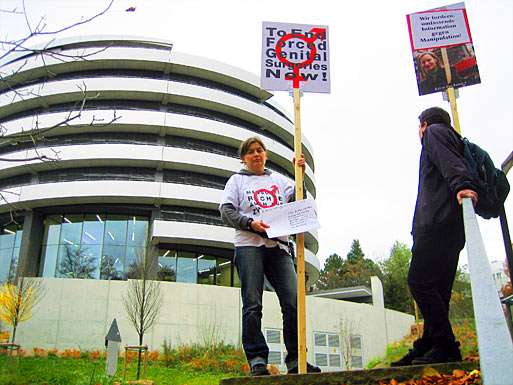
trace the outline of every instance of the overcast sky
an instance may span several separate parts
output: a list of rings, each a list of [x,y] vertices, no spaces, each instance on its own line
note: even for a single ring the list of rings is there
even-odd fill
[[[421,147],[418,135],[418,114],[431,105],[451,109],[440,93],[419,97],[405,15],[455,3],[430,0],[356,1],[306,1],[282,2],[264,0],[252,1],[171,0],[163,1],[139,0],[116,0],[108,13],[92,22],[65,32],[58,36],[121,34],[160,38],[172,41],[175,50],[225,62],[260,75],[262,21],[304,24],[327,25],[329,30],[331,94],[305,93],[301,100],[301,125],[314,150],[318,216],[322,227],[319,231],[320,248],[318,255],[321,265],[328,256],[334,253],[346,256],[353,239],[358,239],[366,256],[376,261],[387,257],[394,242],[399,241],[411,246],[411,225],[417,191],[419,158]],[[465,3],[482,83],[460,89],[460,97],[457,102],[462,134],[486,149],[498,167],[513,150],[513,81],[511,76],[513,59],[513,0],[469,0]],[[25,0],[28,17],[33,26],[45,15],[48,31],[58,29],[99,12],[109,4],[107,0]],[[499,220],[479,221],[489,260],[505,260],[505,254]],[[28,34],[24,17],[0,12],[0,39],[15,38]],[[276,91],[274,98],[289,111],[293,112],[293,101],[287,92]],[[513,192],[506,203],[506,211],[513,229]],[[2,0],[0,9],[20,8],[21,1]],[[466,251],[461,253],[460,264],[467,263]],[[508,178],[513,185],[513,170]],[[128,7],[134,7],[135,11],[127,12]]]

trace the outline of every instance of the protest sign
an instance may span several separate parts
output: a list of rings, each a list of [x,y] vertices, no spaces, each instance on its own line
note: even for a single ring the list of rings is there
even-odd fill
[[[263,22],[262,41],[261,88],[274,91],[289,91],[296,87],[306,92],[330,93],[328,27],[300,24]]]
[[[299,159],[302,155],[300,112],[300,97],[302,92],[309,92],[330,93],[328,26],[263,22],[262,40],[261,88],[270,91],[293,91],[294,105],[294,150],[295,158]],[[304,233],[296,232],[297,253],[298,315],[298,373],[306,373],[306,319],[305,282]],[[303,196],[303,175],[301,169],[296,161],[295,166],[296,197],[301,200]]]
[[[265,230],[269,238],[273,238],[311,231],[321,227],[317,219],[313,203],[311,200],[308,199],[280,205],[261,211],[261,220],[271,227]]]
[[[443,91],[451,87],[457,88],[480,83],[480,79],[464,3],[458,3],[439,8],[407,15],[407,19],[419,92],[420,95]]]

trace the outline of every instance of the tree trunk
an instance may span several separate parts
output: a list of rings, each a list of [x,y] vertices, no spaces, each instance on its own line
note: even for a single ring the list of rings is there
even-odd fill
[[[13,330],[11,342],[13,344],[15,343],[15,339],[17,327],[17,325],[14,325],[13,328]]]
[[[136,379],[139,380],[140,378],[141,360],[141,348],[139,348],[138,351],[138,362],[137,371],[137,375]],[[139,346],[142,346],[143,338],[143,334],[139,335]]]

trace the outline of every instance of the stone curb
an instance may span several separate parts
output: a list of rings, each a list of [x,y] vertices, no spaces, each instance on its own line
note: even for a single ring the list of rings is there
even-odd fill
[[[361,370],[334,372],[304,374],[284,375],[253,377],[238,377],[222,379],[219,385],[264,385],[262,384],[277,385],[377,385],[381,381],[390,381],[392,378],[399,382],[411,381],[419,379],[426,375],[431,375],[429,368],[433,368],[440,374],[452,375],[454,370],[462,370],[466,372],[479,368],[479,361],[462,361],[464,362],[438,364],[426,366],[421,365],[378,369]]]

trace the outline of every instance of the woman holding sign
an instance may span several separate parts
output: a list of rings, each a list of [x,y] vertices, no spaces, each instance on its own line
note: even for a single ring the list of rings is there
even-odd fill
[[[265,276],[278,295],[283,317],[283,332],[285,345],[287,349],[286,365],[289,373],[298,373],[297,302],[297,279],[293,261],[289,253],[287,236],[270,240],[266,234],[266,230],[270,226],[257,219],[261,210],[293,201],[295,197],[295,188],[285,177],[264,168],[267,158],[266,146],[259,137],[250,137],[239,146],[239,156],[246,167],[230,177],[225,187],[223,199],[219,208],[224,223],[236,229],[234,242],[235,246],[234,259],[241,283],[242,307],[242,343],[253,376],[270,375],[267,366],[269,349],[261,330],[262,306],[262,299]],[[304,175],[306,165],[304,155],[297,161]],[[307,364],[307,372],[320,372],[320,368]]]

